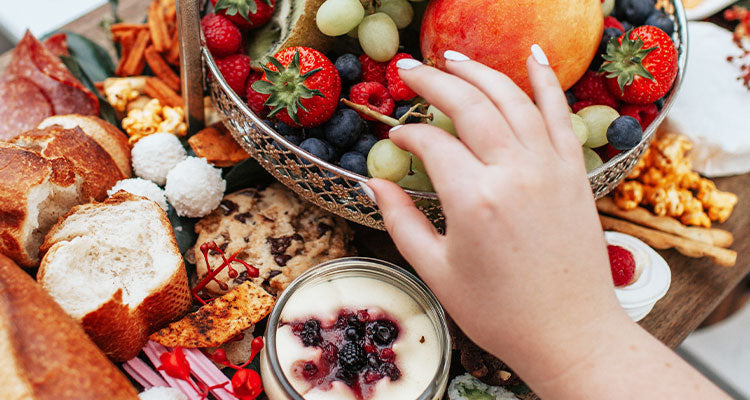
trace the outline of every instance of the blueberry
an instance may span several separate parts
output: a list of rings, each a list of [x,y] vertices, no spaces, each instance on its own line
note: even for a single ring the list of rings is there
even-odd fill
[[[333,116],[324,126],[325,137],[327,141],[337,147],[343,148],[347,148],[353,145],[365,129],[364,119],[355,111],[351,109],[340,109],[335,112]]]
[[[309,138],[312,137],[320,139],[325,139],[325,134],[324,130],[322,126],[319,126],[311,128],[305,129],[305,137]]]
[[[317,157],[325,161],[331,161],[335,155],[330,153],[330,145],[323,141],[319,139],[315,138],[308,138],[301,142],[299,146],[300,148]]]
[[[624,33],[617,28],[613,27],[609,27],[604,30],[600,43],[597,54],[591,64],[590,69],[594,70],[598,70],[601,65],[604,61],[602,57],[603,55],[607,54],[607,47],[611,39],[620,37]]]
[[[351,151],[353,152],[348,152],[342,155],[339,165],[343,168],[363,176],[368,176],[367,163],[367,158],[360,153]]]
[[[646,20],[644,24],[654,26],[664,31],[667,35],[671,36],[674,32],[674,23],[664,12],[658,11],[651,14]]]
[[[641,125],[636,119],[630,116],[620,116],[611,123],[606,132],[607,139],[612,146],[616,149],[622,151],[628,150],[638,145],[642,138],[643,132]]]
[[[342,81],[342,84],[346,85],[354,83],[360,80],[362,72],[362,66],[358,59],[355,55],[347,53],[341,56],[336,60],[334,65],[338,71]]]
[[[361,346],[355,343],[350,342],[345,344],[344,344],[339,352],[339,364],[343,370],[356,373],[367,365],[367,360],[365,351]]]
[[[655,104],[660,111],[664,106],[668,95],[658,99],[655,103]]]
[[[352,327],[347,327],[344,332],[344,336],[347,340],[352,341],[356,341],[360,339],[361,337],[359,332],[356,328]]]
[[[361,136],[359,140],[352,146],[351,150],[360,153],[366,157],[369,153],[369,152],[372,147],[378,140],[374,135],[366,134]]]
[[[385,320],[379,320],[374,323],[373,329],[373,340],[377,343],[385,346],[389,345],[397,338],[398,334],[398,329],[391,321]]]
[[[274,128],[277,132],[283,136],[292,135],[301,135],[301,130],[297,128],[292,127],[280,121],[279,121],[274,124]]]
[[[569,90],[565,92],[566,99],[569,106],[571,106],[577,102],[577,100],[575,96],[572,91],[573,90]]]
[[[641,26],[646,20],[655,10],[654,0],[618,0],[616,4],[616,12],[619,20],[624,20],[629,22],[635,26]]]
[[[625,32],[626,32],[634,28],[634,26],[630,23],[626,21],[621,21],[621,25],[623,26]]]
[[[303,139],[301,132],[297,133],[295,133],[283,135],[282,136],[293,144],[297,146],[299,146]]]
[[[397,107],[394,113],[394,118],[399,119],[410,110],[412,106],[410,105],[405,105]],[[407,123],[416,123],[420,122],[418,118],[411,116],[404,122]]]

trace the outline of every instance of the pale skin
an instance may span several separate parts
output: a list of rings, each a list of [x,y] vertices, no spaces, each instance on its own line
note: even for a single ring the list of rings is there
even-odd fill
[[[401,188],[392,182],[372,178],[367,184],[373,191],[387,228],[401,253],[423,278],[458,325],[475,342],[510,365],[540,397],[549,399],[728,398],[724,393],[628,317],[615,298],[604,238],[583,163],[581,147],[571,127],[566,99],[551,68],[531,55],[527,62],[535,103],[506,76],[474,61],[447,61],[445,72],[421,64],[406,70],[401,62],[400,76],[410,87],[453,119],[459,138],[426,124],[411,124],[392,130],[390,138],[400,147],[417,155],[424,163],[443,206],[447,227],[445,235],[440,235]]]

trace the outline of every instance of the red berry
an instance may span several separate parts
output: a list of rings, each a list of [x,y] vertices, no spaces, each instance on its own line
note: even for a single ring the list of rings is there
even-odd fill
[[[371,124],[372,128],[372,132],[375,136],[377,138],[381,140],[390,138],[389,137],[389,135],[391,127],[385,124],[378,122],[374,122],[374,124]]]
[[[365,54],[359,56],[359,60],[362,66],[362,78],[363,82],[378,82],[386,86],[389,84],[386,78],[386,71],[389,63],[375,61]]]
[[[613,280],[616,287],[628,285],[632,280],[635,274],[635,261],[631,252],[619,246],[609,245],[607,246]]]
[[[604,155],[603,159],[605,162],[613,158],[621,152],[621,151],[615,148],[612,145],[608,144],[604,147]]]
[[[214,57],[221,58],[231,55],[238,52],[241,46],[242,38],[240,31],[230,20],[223,16],[214,14],[209,14],[202,18],[201,25],[206,41],[207,46]]]
[[[400,77],[398,71],[396,64],[398,60],[409,58],[410,59],[414,59],[411,55],[404,53],[400,53],[395,55],[389,63],[386,70],[386,77],[388,89],[392,97],[397,101],[410,100],[418,95],[406,85]]]
[[[252,88],[252,84],[263,78],[263,73],[253,71],[247,79],[246,89],[247,103],[250,109],[257,115],[262,118],[267,117],[268,110],[264,104],[266,100],[267,96],[257,92]]]
[[[578,101],[587,100],[591,101],[595,104],[600,105],[606,105],[617,109],[618,102],[616,97],[607,89],[606,80],[604,76],[588,69],[584,75],[572,88],[574,95]]]
[[[245,97],[246,86],[246,82],[250,73],[250,59],[248,56],[241,54],[235,54],[221,59],[217,59],[216,63],[224,78],[237,95],[241,97]]]
[[[626,115],[635,118],[641,125],[644,130],[649,126],[658,115],[659,111],[655,104],[651,103],[646,105],[637,105],[631,104],[625,105],[619,109],[619,113],[623,116]]]
[[[582,109],[596,104],[595,102],[588,100],[583,100],[575,103],[571,106],[573,113],[576,113]]]
[[[602,28],[606,29],[612,27],[618,29],[622,32],[624,33],[625,30],[623,26],[616,18],[611,16],[608,16],[604,18],[604,27]]]
[[[260,27],[268,22],[273,15],[276,1],[272,0],[210,0],[218,15],[226,16],[238,27],[242,29],[252,29]],[[241,15],[246,12],[247,16]]]
[[[350,100],[355,103],[359,104],[366,105],[371,109],[387,116],[393,112],[395,106],[395,102],[386,88],[381,83],[375,82],[362,82],[352,86],[350,93]],[[374,120],[373,118],[362,115],[366,120]]]

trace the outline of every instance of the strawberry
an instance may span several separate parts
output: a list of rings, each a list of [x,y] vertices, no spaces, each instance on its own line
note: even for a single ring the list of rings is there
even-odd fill
[[[397,61],[405,58],[414,59],[411,55],[404,53],[399,53],[394,56],[388,64],[386,71],[386,77],[388,90],[394,100],[399,101],[406,100],[410,100],[417,96],[417,94],[407,86],[399,76],[398,69],[396,65]]]
[[[362,82],[378,82],[386,86],[389,84],[386,78],[386,72],[388,63],[375,61],[365,54],[363,54],[358,58],[362,66]]]
[[[243,54],[236,54],[220,59],[215,60],[217,65],[228,85],[233,89],[238,96],[243,97],[245,96],[246,86],[246,82],[251,70],[250,67],[250,57]]]
[[[201,26],[206,40],[206,44],[209,50],[214,57],[221,58],[237,53],[241,45],[242,40],[242,36],[238,28],[228,19],[220,15],[212,14],[207,14],[201,21]]]
[[[573,113],[576,113],[582,109],[596,104],[596,103],[590,100],[584,100],[574,103],[571,107]]]
[[[591,101],[595,104],[600,105],[606,105],[616,109],[618,104],[617,98],[610,93],[606,85],[604,76],[594,71],[588,70],[580,80],[573,86],[572,90],[575,97],[578,101],[582,101],[586,100]]]
[[[623,34],[620,38],[611,40],[607,46],[607,54],[603,57],[605,61],[600,70],[606,73],[606,83],[610,92],[623,101],[633,104],[647,104],[652,103],[665,95],[671,88],[677,75],[678,65],[677,51],[671,38],[660,29],[652,26],[641,26]]]
[[[607,247],[614,283],[616,287],[626,286],[633,280],[635,273],[635,261],[631,252],[621,246],[608,245]]]
[[[217,14],[226,16],[229,19],[238,27],[242,29],[252,29],[260,27],[268,22],[273,15],[276,1],[274,0],[210,0]]]
[[[375,111],[387,116],[391,115],[395,107],[395,102],[385,86],[378,82],[362,82],[353,86],[350,90],[350,100],[355,103],[365,105]],[[372,117],[361,115],[368,120],[374,120]]]
[[[618,29],[621,33],[625,32],[625,30],[622,24],[615,18],[611,16],[608,16],[604,18],[604,29],[611,27]]]
[[[261,118],[266,118],[268,111],[264,104],[267,96],[257,92],[252,88],[252,84],[263,78],[263,73],[253,71],[247,79],[246,90],[247,104],[252,111]]]
[[[618,110],[621,115],[625,115],[633,117],[640,123],[644,130],[651,124],[658,114],[659,111],[656,105],[652,103],[652,104],[643,105],[629,104],[625,105]]]
[[[283,49],[268,59],[267,65],[263,67],[264,73],[263,78],[252,84],[252,89],[261,94],[265,95],[265,105],[271,108],[269,117],[275,116],[281,121],[293,127],[311,128],[320,125],[330,119],[337,107],[341,90],[341,79],[333,63],[320,52],[308,47],[297,46]]]

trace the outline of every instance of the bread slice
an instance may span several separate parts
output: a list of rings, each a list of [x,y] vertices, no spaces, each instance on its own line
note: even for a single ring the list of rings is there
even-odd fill
[[[137,393],[125,377],[103,354],[91,341],[76,322],[66,315],[57,303],[36,283],[8,258],[0,255],[0,352],[4,360],[0,364],[0,397],[8,400],[27,399],[42,400],[137,399]]]
[[[41,248],[45,252],[36,278],[66,312],[81,323],[84,329],[98,346],[114,361],[126,361],[137,355],[152,333],[165,324],[182,316],[190,308],[191,300],[184,263],[165,212],[154,202],[120,190],[102,203],[87,204],[75,207],[57,224],[50,230]]]
[[[127,178],[132,177],[130,149],[127,136],[121,131],[113,125],[102,119],[95,116],[89,116],[77,114],[51,116],[45,119],[38,125],[37,129],[44,129],[53,125],[59,125],[63,128],[70,129],[77,127],[81,128],[85,134],[92,138],[97,143],[110,155],[124,177]]]
[[[53,224],[72,207],[82,202],[81,187],[84,179],[75,174],[72,164],[63,158],[49,158],[42,156],[39,152],[12,144],[0,142],[0,216],[0,251],[23,267],[33,267],[39,264],[38,252],[46,233]]]

